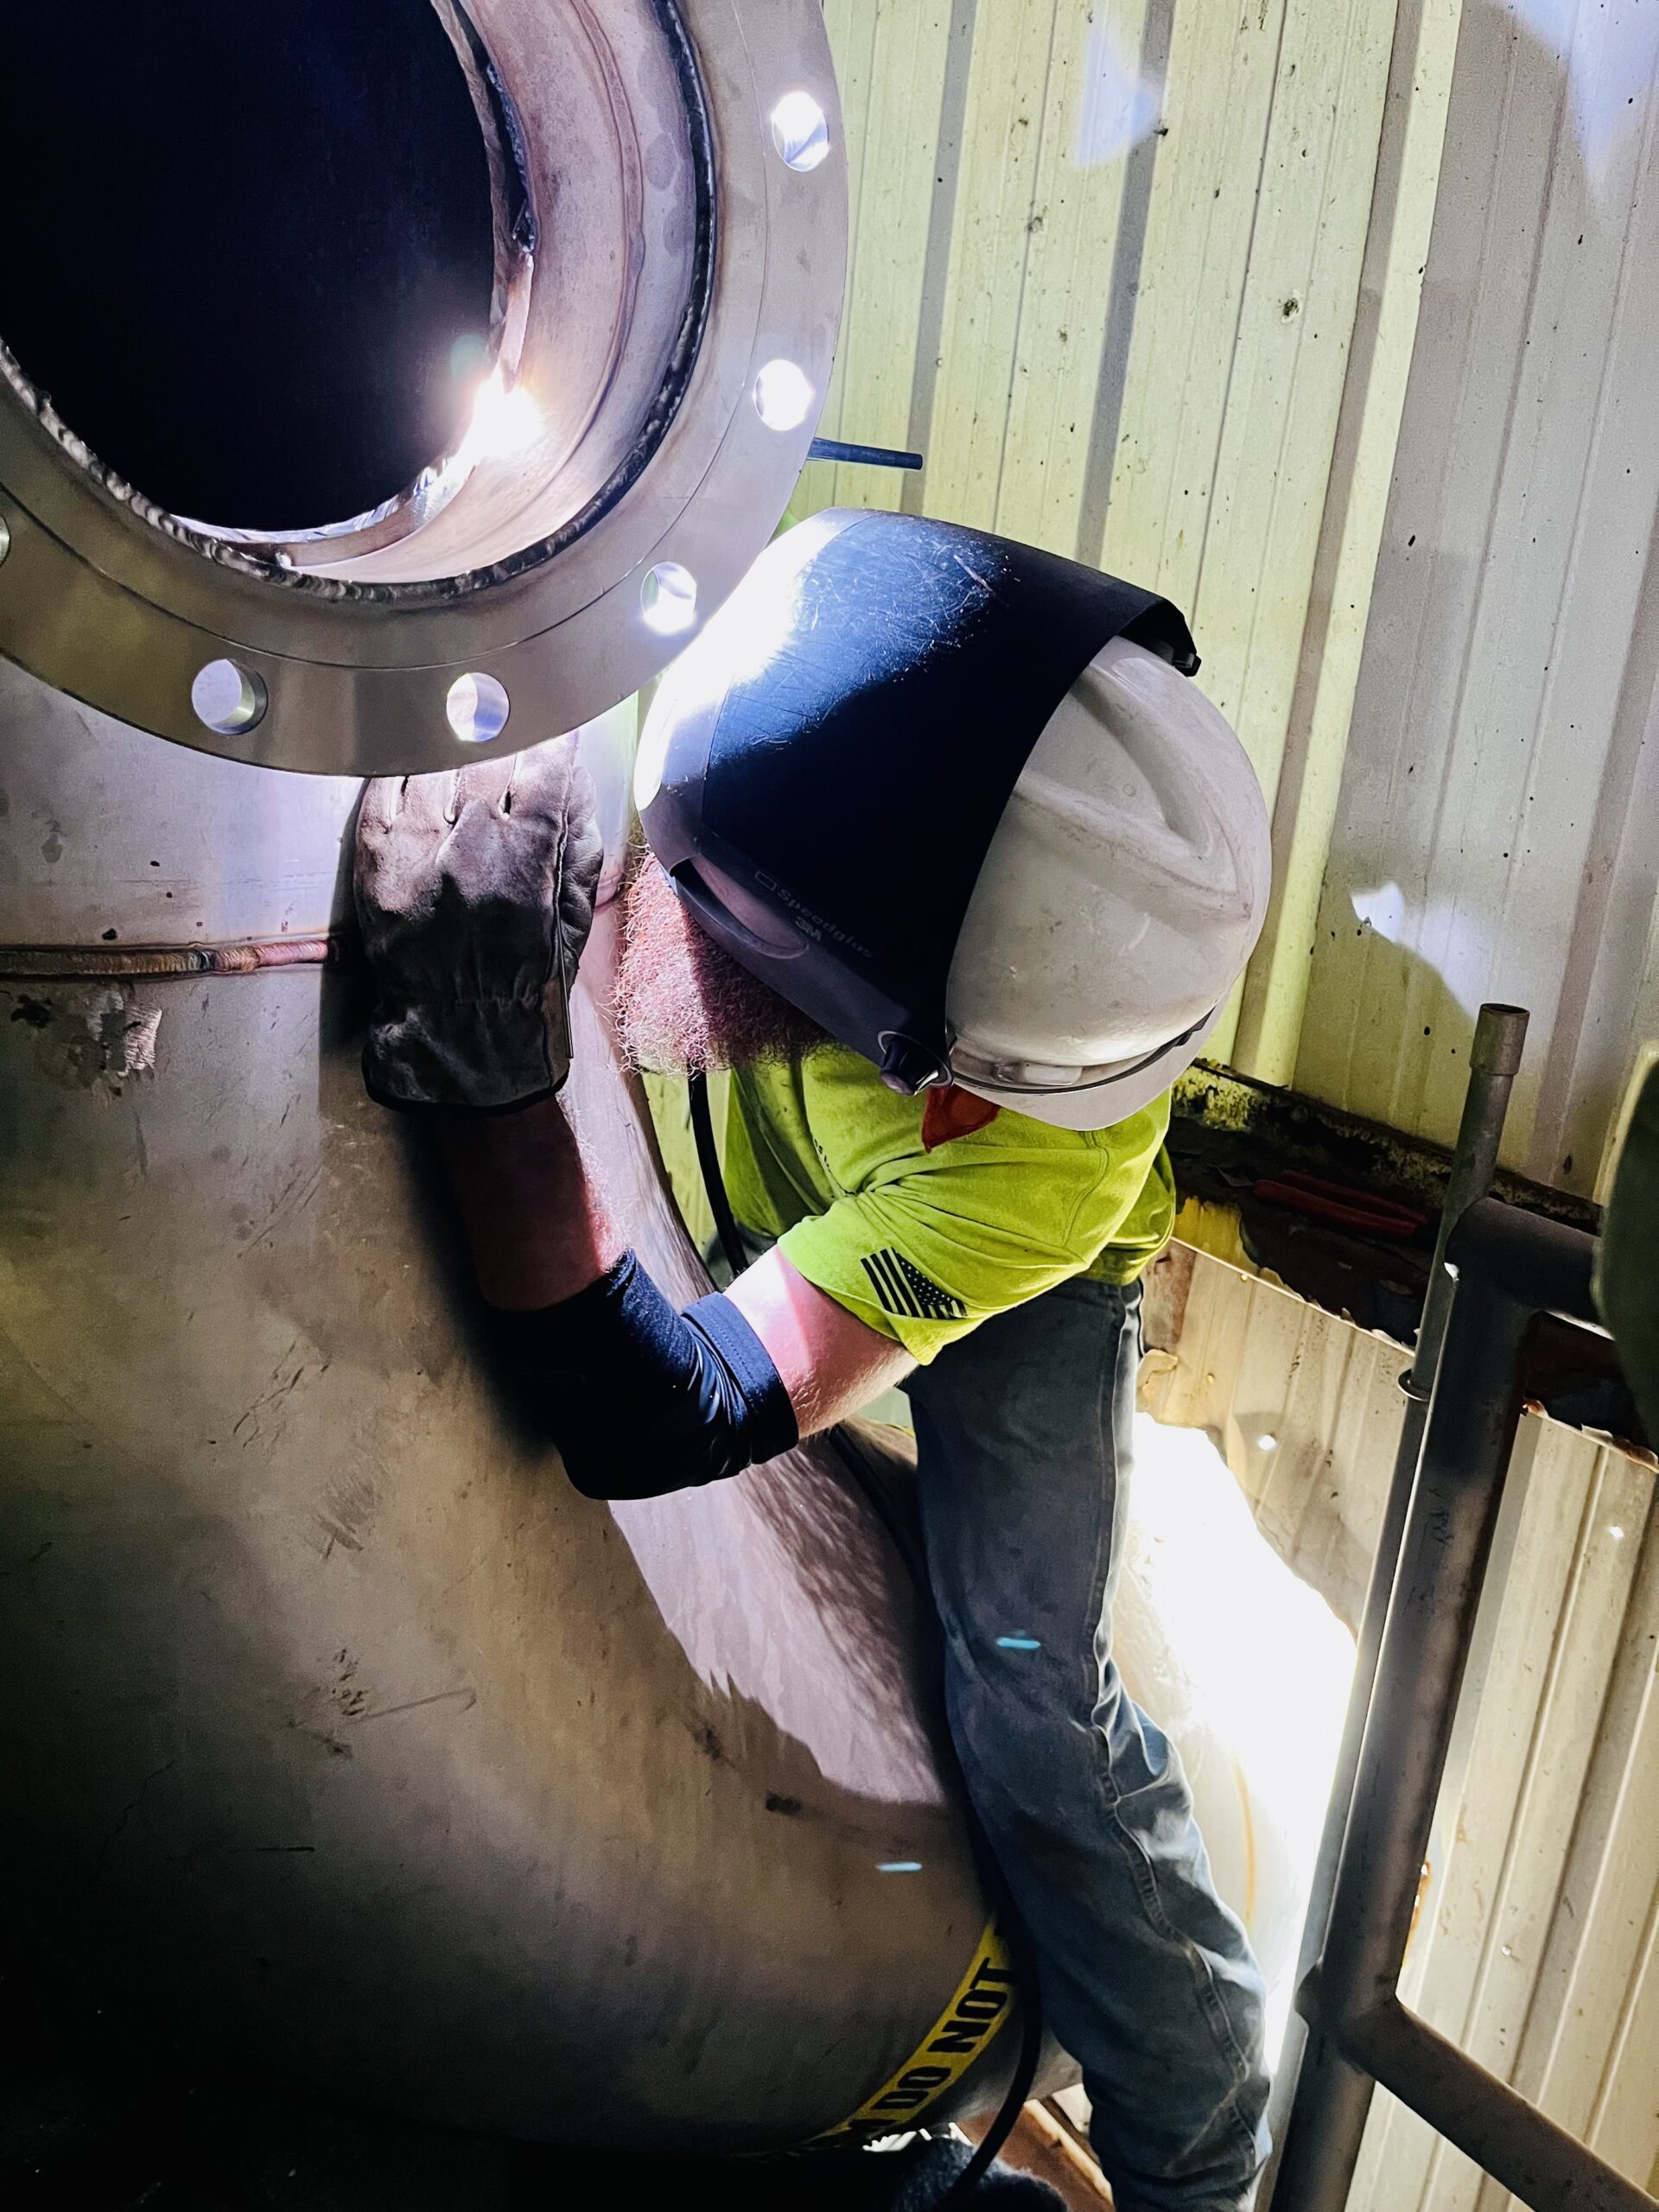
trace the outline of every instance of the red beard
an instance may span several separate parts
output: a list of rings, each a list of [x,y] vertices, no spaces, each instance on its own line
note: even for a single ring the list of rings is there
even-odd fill
[[[698,926],[650,849],[640,846],[632,855],[625,895],[622,945],[614,985],[614,1014],[621,1042],[632,1065],[643,1071],[686,1075],[797,1057],[829,1041],[823,1031],[735,962]]]

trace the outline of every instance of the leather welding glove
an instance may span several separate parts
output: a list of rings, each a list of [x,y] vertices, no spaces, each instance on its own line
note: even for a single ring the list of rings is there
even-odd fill
[[[366,785],[358,818],[353,881],[358,918],[377,994],[363,1058],[365,1086],[378,1103],[398,1109],[437,1108],[505,1112],[558,1091],[569,1071],[569,995],[591,925],[603,856],[590,779],[576,760],[575,739],[566,736],[516,755],[425,775],[376,779]]]

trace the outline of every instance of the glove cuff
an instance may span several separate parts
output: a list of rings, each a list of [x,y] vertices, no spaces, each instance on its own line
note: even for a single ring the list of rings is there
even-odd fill
[[[364,1087],[372,1102],[387,1110],[416,1117],[426,1116],[435,1120],[471,1121],[508,1118],[557,1095],[562,1085],[550,1085],[496,1105],[395,1095],[381,1087],[366,1047],[363,1058]]]
[[[482,1114],[512,1113],[558,1092],[569,1072],[569,1049],[562,1036],[556,1046],[540,1001],[493,1000],[420,1003],[396,1008],[378,1004],[371,1020],[362,1060],[365,1086],[376,1103],[397,1111],[446,1110]]]

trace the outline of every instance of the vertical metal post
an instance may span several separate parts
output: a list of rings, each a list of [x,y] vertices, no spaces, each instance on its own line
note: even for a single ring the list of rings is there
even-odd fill
[[[1509,1300],[1465,1300],[1439,1389],[1446,1414],[1421,1468],[1385,1636],[1389,1670],[1371,1703],[1348,1830],[1357,1847],[1342,1853],[1320,1974],[1321,2011],[1373,2010],[1390,1998],[1407,1948],[1466,1647],[1465,1610],[1471,1614],[1509,1449],[1507,1408],[1529,1309]],[[1278,2181],[1295,2212],[1338,2212],[1346,2201],[1376,2083],[1338,2056],[1321,2024],[1313,2031]]]
[[[1276,2178],[1279,2202],[1295,2212],[1340,2212],[1347,2198],[1376,2080],[1384,2081],[1527,2203],[1554,2212],[1650,2206],[1650,2199],[1470,2059],[1433,2035],[1401,2005],[1396,1990],[1520,1408],[1520,1365],[1527,1330],[1541,1309],[1589,1321],[1593,1239],[1485,1200],[1471,1208],[1452,1237],[1451,1257],[1460,1273],[1388,1616],[1321,1964],[1303,1999],[1313,2024]]]
[[[1451,1313],[1454,1284],[1445,1261],[1451,1233],[1470,1205],[1490,1192],[1515,1077],[1520,1065],[1530,1014],[1525,1008],[1489,1002],[1479,1010],[1471,1053],[1469,1077],[1412,1363],[1400,1379],[1407,1405],[1358,1632],[1354,1679],[1306,1911],[1297,1972],[1299,1987],[1317,1966],[1324,1948],[1340,1854],[1348,1825],[1365,1724],[1433,1391]],[[1274,2148],[1258,2199],[1262,2212],[1278,2202],[1277,2179],[1284,2139],[1308,2041],[1305,2024],[1293,2015],[1273,2087],[1268,2115]],[[1286,2199],[1282,2212],[1298,2212]]]

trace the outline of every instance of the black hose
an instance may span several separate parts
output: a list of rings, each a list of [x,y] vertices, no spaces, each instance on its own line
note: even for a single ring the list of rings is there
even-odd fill
[[[734,1281],[750,1264],[743,1240],[732,1211],[722,1173],[712,1119],[706,1075],[698,1072],[689,1078],[690,1120],[698,1162],[719,1244]]]
[[[1041,2054],[1043,2027],[1034,1976],[1021,1969],[1021,2043],[1014,2075],[994,2121],[968,2163],[939,2198],[932,2212],[946,2212],[962,2203],[976,2190],[1010,2136],[1030,2095]]]
[[[932,2206],[931,2212],[951,2212],[972,2194],[1004,2146],[1029,2096],[1040,2058],[1043,2032],[1039,1989],[1029,1937],[993,1847],[974,1808],[952,1744],[950,1749],[970,1843],[982,1882],[993,1900],[998,1924],[1008,1942],[1020,1986],[1021,2038],[1014,2073],[993,2123],[967,2164]],[[896,1509],[883,1483],[849,1433],[836,1427],[827,1436],[852,1480],[887,1532],[906,1566],[920,1606],[937,1626],[925,1560],[916,1534]],[[689,1081],[690,1118],[697,1158],[720,1247],[734,1281],[750,1263],[726,1188],[713,1127],[706,1076],[696,1074]]]

